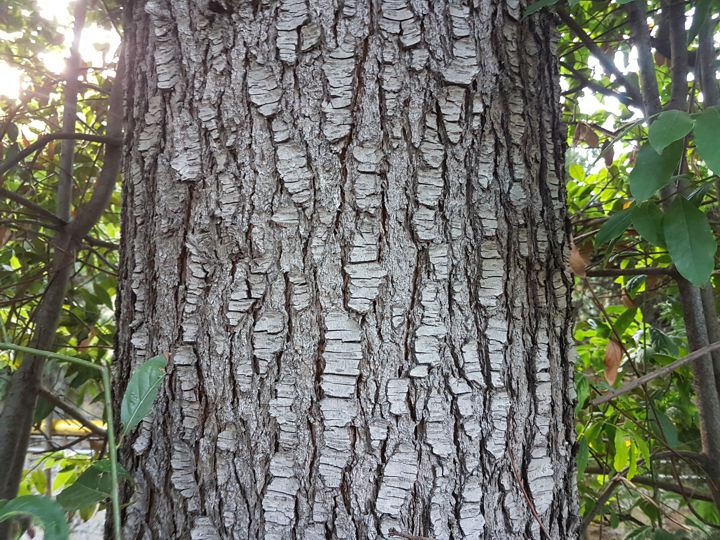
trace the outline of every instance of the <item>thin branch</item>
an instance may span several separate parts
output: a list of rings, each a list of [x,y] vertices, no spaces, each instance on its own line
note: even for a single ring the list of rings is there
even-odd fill
[[[720,342],[715,342],[705,347],[698,349],[668,365],[640,377],[629,382],[619,389],[611,391],[604,395],[592,401],[591,403],[594,407],[614,399],[648,383],[653,380],[664,376],[695,360],[701,358],[712,351],[720,349]]]
[[[634,103],[638,104],[642,102],[641,96],[638,88],[624,76],[615,64],[585,31],[569,14],[563,7],[559,7],[556,11],[561,20],[566,24],[573,34],[577,36],[583,44],[597,59],[608,74],[614,75],[618,82],[624,86]]]
[[[87,9],[88,0],[80,0],[75,4],[74,17],[73,40],[66,66],[66,77],[64,95],[62,127],[63,132],[76,133],[77,109],[79,87],[80,61],[79,47]],[[71,139],[63,139],[61,143],[59,180],[57,186],[56,215],[66,221],[70,221],[71,213],[73,189],[73,168],[75,148],[75,141]]]
[[[116,81],[122,82],[113,85],[108,110],[107,137],[114,142],[108,142],[105,147],[105,153],[103,166],[96,181],[91,198],[86,204],[79,208],[73,221],[67,227],[71,243],[76,244],[87,235],[100,218],[110,202],[118,175],[122,154],[123,99],[122,80],[124,76],[124,59],[122,55],[117,67]]]
[[[35,216],[44,218],[57,225],[63,226],[67,223],[48,210],[24,197],[10,190],[0,187],[0,195],[17,203],[31,211]]]
[[[622,103],[626,106],[639,106],[633,99],[631,96],[606,87],[601,84],[590,79],[580,72],[565,62],[561,62],[561,66],[569,72],[580,84],[578,87],[572,88],[565,92],[563,92],[563,95],[568,95],[579,92],[584,88],[587,87],[604,95],[618,99]]]
[[[552,538],[538,513],[536,508],[527,492],[524,483],[515,463],[515,459],[510,444],[508,446],[509,459],[515,479],[524,497],[533,516],[539,525],[539,526],[548,539]],[[508,432],[510,431],[509,426],[511,417],[508,414]]]
[[[58,132],[47,134],[40,137],[35,141],[12,158],[0,163],[0,176],[21,162],[27,157],[35,152],[42,150],[48,143],[57,140],[62,140],[69,139],[110,144],[120,144],[121,140],[117,137],[113,138],[112,136],[98,135],[83,133],[75,133]]]
[[[582,537],[589,526],[592,522],[596,515],[600,513],[616,488],[620,485],[621,476],[618,474],[613,477],[599,496],[590,510],[584,517],[581,525],[579,537]]]
[[[106,430],[96,425],[84,415],[82,411],[71,404],[61,399],[44,387],[41,386],[38,390],[39,396],[49,402],[72,418],[76,420],[85,427],[95,434],[104,438],[106,435]]]
[[[656,480],[650,477],[640,476],[634,476],[631,481],[636,483],[666,491],[678,494],[691,499],[713,502],[712,496],[709,494],[679,486],[671,482],[667,482],[660,480]]]
[[[687,36],[685,26],[686,19],[684,2],[680,0],[669,0],[667,4],[663,7],[663,11],[667,13],[667,19],[670,31],[670,42],[672,62],[671,73],[671,98],[666,108],[669,109],[686,110],[688,91],[687,75],[689,70],[688,61]]]
[[[675,277],[679,276],[678,272],[673,268],[644,267],[646,268],[609,269],[590,270],[586,271],[586,277],[612,277],[629,276],[648,275],[668,276]]]
[[[647,12],[647,5],[645,0],[636,0],[626,5],[630,15],[630,22],[638,53],[638,62],[640,74],[643,106],[646,118],[656,115],[661,111],[661,107],[654,59],[652,53],[650,33],[646,22]]]

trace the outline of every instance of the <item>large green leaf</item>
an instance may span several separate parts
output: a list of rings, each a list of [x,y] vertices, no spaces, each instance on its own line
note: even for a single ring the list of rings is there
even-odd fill
[[[615,453],[613,464],[615,471],[620,472],[630,465],[630,451],[631,437],[619,428],[616,428],[614,441]]]
[[[708,222],[707,216],[690,202],[683,198],[677,196],[666,212],[663,221],[663,231],[668,250],[676,267],[680,274],[697,286],[705,286],[714,268],[714,258],[717,247],[716,240]]]
[[[628,228],[632,221],[632,209],[628,208],[620,211],[610,216],[597,233],[594,244],[599,245],[613,240],[621,235]]]
[[[668,184],[680,160],[683,150],[682,141],[677,141],[666,147],[660,155],[648,144],[643,145],[638,153],[635,166],[631,172],[628,179],[631,192],[635,198],[641,201],[647,200],[658,190]]]
[[[69,538],[69,529],[66,521],[66,517],[63,508],[55,501],[48,497],[32,495],[27,495],[8,500],[0,501],[0,522],[6,521],[15,517],[22,516],[30,516],[38,521],[41,525],[44,531],[44,538],[47,540],[65,540]]]
[[[668,416],[662,410],[655,408],[654,412],[660,432],[670,448],[677,448],[679,444],[678,432],[675,426]]]
[[[615,321],[613,326],[618,335],[618,336],[622,337],[625,332],[629,326],[633,323],[639,309],[635,307],[625,310]]]
[[[693,128],[694,121],[688,113],[678,110],[669,110],[661,113],[651,125],[649,129],[648,138],[650,144],[658,154],[662,153],[665,148],[674,142],[683,139]]]
[[[694,134],[697,152],[711,170],[716,174],[720,174],[720,107],[710,107],[696,117]]]
[[[583,438],[578,445],[578,450],[576,459],[577,467],[577,472],[580,477],[584,474],[589,458],[589,446],[587,438]]]
[[[632,212],[632,224],[636,231],[647,241],[656,246],[664,246],[662,223],[663,214],[658,205],[652,201],[646,201],[646,202],[635,205]]]
[[[66,511],[74,511],[79,510],[103,501],[111,496],[112,484],[111,468],[109,459],[96,462],[82,473],[75,482],[63,490],[57,497],[57,502],[61,504]],[[127,476],[126,471],[120,467],[119,476]]]
[[[121,419],[122,429],[121,436],[125,435],[136,426],[150,411],[164,376],[166,360],[163,356],[156,356],[146,361],[140,365],[130,379],[121,404]]]

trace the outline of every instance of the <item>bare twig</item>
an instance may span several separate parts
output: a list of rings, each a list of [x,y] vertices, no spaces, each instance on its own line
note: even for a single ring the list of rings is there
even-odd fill
[[[680,276],[674,268],[666,267],[647,267],[643,268],[611,269],[606,269],[590,270],[586,271],[586,277],[610,277],[629,276],[648,275],[670,276],[675,277]]]
[[[533,516],[548,539],[552,538],[541,518],[525,487],[524,483],[515,463],[515,459],[510,445],[507,446],[510,462],[515,479],[524,497]],[[508,424],[510,424],[510,415],[508,415]]]
[[[106,430],[98,426],[88,419],[85,416],[82,411],[71,404],[61,399],[45,388],[41,386],[38,391],[39,396],[49,402],[57,408],[61,410],[95,434],[101,437],[106,437]]]
[[[606,54],[585,31],[569,14],[564,8],[560,7],[556,11],[560,18],[568,27],[581,41],[597,59],[608,74],[614,75],[618,82],[623,85],[635,104],[638,104],[642,102],[639,90],[636,85],[629,81]]]
[[[67,222],[61,219],[51,212],[41,206],[10,190],[0,187],[0,197],[4,197],[13,201],[27,208],[35,216],[46,219],[53,224],[62,226]]]
[[[54,140],[58,140],[69,139],[110,144],[121,144],[120,138],[113,138],[109,136],[98,135],[83,133],[72,133],[58,132],[41,136],[36,141],[25,148],[12,158],[0,163],[0,175],[2,175],[33,153],[43,149],[48,143]]]
[[[62,132],[75,133],[75,128],[77,117],[77,104],[79,88],[80,59],[79,47],[87,9],[87,0],[81,0],[76,3],[74,13],[74,36],[66,66],[66,80],[64,92],[63,115]],[[56,209],[57,216],[66,221],[70,220],[71,214],[73,187],[73,168],[75,144],[74,139],[62,139],[61,144],[60,167],[59,179],[57,188]]]

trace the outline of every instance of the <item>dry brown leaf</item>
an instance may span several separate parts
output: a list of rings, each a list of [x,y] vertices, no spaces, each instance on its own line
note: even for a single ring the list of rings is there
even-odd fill
[[[654,57],[655,57],[655,61],[658,66],[664,66],[671,67],[672,65],[671,60],[663,55],[659,52],[656,51]]]
[[[610,167],[614,160],[614,152],[612,144],[606,142],[603,146],[603,156],[606,167]]]
[[[569,266],[571,270],[576,276],[583,277],[586,275],[586,268],[588,264],[588,261],[575,244],[572,245],[569,257]]]
[[[588,123],[580,122],[576,125],[573,141],[576,146],[578,142],[585,142],[589,147],[594,148],[599,147],[599,137],[592,127],[587,124]]]
[[[656,274],[650,274],[646,276],[646,283],[645,287],[647,292],[651,293],[655,291],[658,287],[661,280],[661,276]]]
[[[12,235],[12,231],[8,228],[3,226],[0,226],[0,247],[3,247],[10,239]]]
[[[604,374],[607,381],[611,386],[615,384],[617,377],[618,371],[622,358],[623,350],[621,345],[616,341],[611,339],[606,346],[604,362],[605,366],[605,370]]]
[[[100,456],[104,449],[104,440],[90,439],[89,442],[90,448],[96,453],[94,454]]]
[[[628,293],[626,289],[622,289],[621,299],[622,303],[626,308],[631,309],[635,307],[636,307],[636,305],[632,296]]]
[[[78,345],[78,349],[83,350],[89,347],[93,339],[97,334],[96,328],[92,327],[89,332],[88,336],[84,339],[80,341]]]

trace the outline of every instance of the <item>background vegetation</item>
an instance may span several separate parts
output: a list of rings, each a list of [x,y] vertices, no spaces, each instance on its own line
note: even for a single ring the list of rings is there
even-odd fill
[[[716,0],[649,2],[642,0],[540,0],[528,8],[526,18],[549,8],[559,20],[564,120],[568,126],[567,187],[574,242],[568,263],[576,275],[576,297],[578,480],[583,529],[589,536],[607,538],[720,538],[720,415],[713,416],[720,399],[720,355],[717,310],[716,239],[720,225],[720,114],[716,76],[720,3]],[[0,318],[2,343],[37,347],[41,304],[53,285],[62,232],[89,205],[112,143],[108,138],[108,105],[117,59],[121,14],[115,0],[52,2],[54,10],[41,9],[33,0],[6,0],[0,7]],[[63,538],[66,514],[85,521],[107,502],[110,492],[104,458],[107,451],[101,371],[73,363],[45,361],[40,396],[33,417],[33,443],[20,476],[20,496],[58,496],[59,508],[46,499],[29,498],[0,503],[0,517],[33,512],[51,533]],[[114,335],[114,307],[120,227],[120,192],[115,189],[103,213],[79,242],[61,306],[53,351],[101,366],[111,361]],[[0,358],[0,397],[23,357],[18,351],[5,351]],[[82,138],[46,140],[43,135],[76,132]],[[693,350],[701,350],[695,361],[682,361]],[[626,385],[642,377],[647,383],[627,389]],[[71,498],[90,489],[96,496]],[[62,428],[72,436],[58,436]]]

